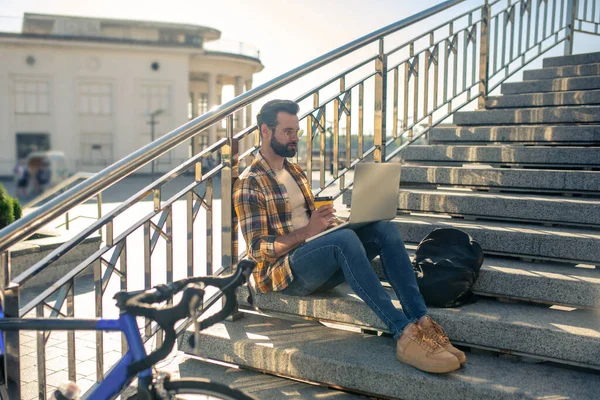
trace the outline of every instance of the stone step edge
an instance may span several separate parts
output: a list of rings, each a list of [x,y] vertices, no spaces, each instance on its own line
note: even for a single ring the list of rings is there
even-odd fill
[[[516,383],[527,388],[527,394],[538,387],[534,382],[540,381],[540,387],[547,392],[536,393],[536,397],[548,395],[547,385],[557,385],[549,390],[553,393],[574,397],[573,389],[581,395],[597,393],[599,384],[591,378],[595,376],[587,372],[575,371],[548,365],[533,365],[515,362],[482,354],[470,354],[468,363],[466,367],[448,376],[433,375],[421,372],[397,361],[393,355],[393,340],[358,333],[334,331],[328,328],[306,323],[293,324],[252,316],[248,320],[221,324],[201,333],[206,344],[203,356],[218,359],[228,359],[232,362],[286,374],[290,373],[302,378],[354,389],[359,386],[353,382],[361,382],[360,391],[378,396],[382,395],[394,398],[423,398],[424,390],[437,390],[430,385],[440,385],[439,392],[427,394],[426,398],[449,398],[441,394],[446,392],[454,395],[456,400],[488,398],[514,398],[516,393],[504,390]],[[304,329],[307,334],[324,338],[316,347],[328,343],[332,351],[328,354],[323,354],[316,348],[317,355],[302,349],[270,344],[268,335],[264,340],[268,343],[254,343],[245,332],[254,334],[253,329],[258,333],[258,340],[262,337],[260,327],[265,325],[276,334]],[[230,332],[242,338],[226,339],[214,332]],[[546,382],[544,377],[560,373],[562,379]],[[343,359],[347,349],[352,349],[353,359]],[[482,378],[468,379],[473,372],[487,375]],[[274,362],[278,360],[286,360],[293,356],[296,361],[293,366],[288,362]],[[333,382],[326,375],[329,370],[338,378]],[[448,385],[459,385],[460,392],[449,389]],[[371,372],[373,367],[380,367],[383,373]],[[563,382],[577,382],[572,386],[565,386]],[[408,392],[410,384],[415,387],[414,392]],[[375,381],[364,377],[376,377],[380,378]],[[382,385],[383,382],[394,382],[390,385]],[[498,382],[498,377],[507,382]],[[373,360],[375,354],[379,361]],[[245,329],[246,325],[254,328]],[[506,374],[497,372],[505,370]],[[352,374],[359,378],[354,380]],[[341,348],[334,347],[339,343]]]
[[[280,400],[284,394],[281,390],[293,391],[299,395],[298,399],[309,399],[333,397],[343,399],[352,399],[359,400],[364,397],[329,387],[317,382],[309,382],[290,376],[285,376],[267,371],[263,371],[255,368],[229,363],[222,361],[205,359],[189,353],[181,363],[191,364],[174,372],[184,379],[198,376],[191,374],[197,365],[203,378],[226,385],[262,400]],[[160,371],[165,371],[166,367],[161,367]],[[136,392],[131,391],[130,396]],[[255,384],[260,380],[260,385]]]
[[[337,309],[360,309],[359,314],[366,312],[369,314],[361,317],[363,324],[356,320],[345,320],[328,318],[331,314],[316,311],[315,315],[310,316],[311,312],[299,313],[273,309],[265,305],[252,307],[248,304],[244,297],[248,298],[247,289],[238,291],[238,301],[241,307],[252,313],[259,313],[264,316],[288,320],[306,320],[322,322],[370,331],[389,333],[387,328],[366,305],[362,300],[345,296],[336,296],[333,292],[324,298],[322,294],[316,294],[312,296],[321,303],[319,309],[323,309],[323,303],[335,302]],[[592,370],[600,370],[600,360],[595,364],[582,360],[575,360],[567,358],[560,358],[547,354],[549,350],[544,350],[540,353],[529,352],[524,349],[519,349],[504,347],[500,345],[492,346],[489,342],[485,343],[469,341],[462,341],[453,336],[451,329],[446,325],[452,343],[466,347],[493,351],[497,353],[514,354],[533,359],[574,366]],[[441,308],[429,307],[430,315],[444,325],[444,320],[448,318],[447,309]],[[501,307],[507,303],[486,299],[482,299],[478,302],[459,307],[476,307],[480,304],[479,308],[484,310],[491,304]],[[550,342],[555,341],[557,333],[547,328],[537,327],[535,333],[544,332],[545,336],[549,338]],[[339,286],[334,290],[351,293],[352,291],[346,282]],[[535,305],[523,304],[518,306],[523,309],[535,310]],[[471,325],[477,318],[469,314],[464,317]],[[518,324],[509,323],[505,326],[515,330]],[[588,342],[593,341],[600,342],[589,335],[584,339]],[[290,297],[292,304],[295,300],[302,301],[294,295]],[[391,288],[387,288],[393,299],[396,299]],[[570,340],[573,344],[576,338]],[[374,324],[368,320],[376,321]],[[284,295],[277,295],[284,297],[289,297]],[[311,308],[309,303],[307,308]],[[591,343],[587,343],[588,348]]]

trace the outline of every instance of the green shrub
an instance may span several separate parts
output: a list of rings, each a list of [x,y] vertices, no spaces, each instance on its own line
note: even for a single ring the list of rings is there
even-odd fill
[[[1,229],[18,219],[22,216],[22,210],[20,205],[17,199],[10,197],[2,185],[0,185],[0,229]]]

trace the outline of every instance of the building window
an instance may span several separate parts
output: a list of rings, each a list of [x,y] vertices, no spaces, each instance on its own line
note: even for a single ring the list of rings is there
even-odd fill
[[[81,138],[80,164],[84,165],[99,166],[109,166],[114,160],[112,134],[110,133],[82,133]]]
[[[81,115],[111,115],[112,111],[112,85],[107,83],[81,83],[79,86],[79,110]]]
[[[18,114],[49,114],[49,94],[50,90],[48,81],[15,80],[15,112]]]
[[[192,92],[189,93],[188,112],[188,119],[192,119],[196,117],[193,107],[194,103],[194,93]]]
[[[150,113],[160,109],[163,113],[168,114],[170,103],[170,93],[169,86],[161,85],[143,85],[141,93],[141,101],[143,113]]]
[[[208,112],[208,94],[206,93],[200,93],[199,92],[197,105],[198,109],[198,115],[201,115],[207,112]]]

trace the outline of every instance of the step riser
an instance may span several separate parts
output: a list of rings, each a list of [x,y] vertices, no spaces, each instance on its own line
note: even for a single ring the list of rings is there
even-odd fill
[[[462,186],[471,188],[516,190],[526,192],[544,191],[553,192],[589,193],[596,194],[600,193],[600,172],[574,171],[533,170],[513,169],[480,169],[412,166],[407,165],[402,168],[402,185],[425,185]]]
[[[449,194],[414,193],[402,190],[399,196],[398,209],[405,212],[427,212],[487,218],[501,220],[512,220],[535,221],[566,224],[567,225],[579,225],[600,226],[600,203],[567,203],[559,201],[537,201],[519,198],[471,197]]]
[[[538,228],[518,226],[511,229],[509,227],[485,228],[481,226],[471,226],[460,220],[450,220],[443,222],[437,222],[425,223],[421,221],[412,221],[406,217],[393,220],[399,228],[404,241],[408,243],[417,244],[428,234],[436,228],[453,227],[464,231],[480,244],[486,253],[508,255],[526,258],[560,260],[585,264],[600,265],[600,237],[582,234],[562,235],[545,235],[542,228]]]
[[[433,144],[437,143],[454,142],[506,142],[545,143],[564,142],[567,144],[572,142],[577,143],[581,143],[600,144],[600,126],[596,125],[584,125],[580,126],[508,126],[486,127],[452,127],[434,128],[429,134],[429,142]]]
[[[489,97],[486,101],[486,108],[490,109],[501,108],[506,108],[529,107],[535,106],[539,107],[548,106],[587,105],[591,105],[600,104],[600,91],[594,90],[592,91],[564,92],[565,93],[543,93],[516,95],[509,95],[493,97]]]
[[[502,109],[486,111],[459,112],[454,115],[454,123],[457,125],[490,125],[523,124],[543,124],[566,123],[592,123],[600,121],[600,107],[596,106],[591,106],[587,107],[558,107],[560,108],[547,107],[536,109],[520,109],[516,110],[508,109]]]
[[[600,308],[600,284],[575,278],[571,279],[558,279],[563,275],[552,276],[535,270],[535,265],[528,265],[526,269],[518,269],[519,264],[524,266],[524,262],[497,260],[486,257],[478,278],[472,289],[478,295],[495,298],[519,299],[520,301],[538,303],[569,306],[569,307]],[[380,259],[376,258],[371,264],[382,281],[386,281]],[[516,268],[510,268],[508,264],[514,264]],[[565,267],[565,269],[571,270],[571,268]],[[574,270],[570,273],[578,272]]]
[[[566,66],[570,66],[582,64],[589,64],[600,63],[600,53],[588,53],[584,54],[579,54],[567,56],[563,56],[546,58],[543,61],[543,67],[548,68]]]
[[[565,331],[553,330],[535,325],[531,326],[505,321],[503,314],[514,308],[516,314],[525,307],[517,304],[508,304],[481,300],[476,303],[454,308],[445,309],[428,307],[429,314],[444,327],[450,340],[477,346],[491,348],[502,351],[509,350],[541,358],[550,358],[600,368],[600,339],[587,336],[577,336]],[[386,326],[364,302],[355,298],[352,290],[346,285],[342,285],[334,291],[323,294],[316,293],[306,297],[285,296],[277,293],[256,296],[256,304],[261,311],[298,315],[314,319],[368,327],[381,331],[388,331]],[[561,312],[540,307],[540,314],[552,315]],[[579,311],[579,315],[589,315],[591,319],[594,311]],[[392,290],[390,290],[395,306],[401,308]],[[492,317],[490,320],[480,318],[483,313]]]
[[[600,147],[591,147],[587,148],[577,147],[569,147],[559,148],[547,147],[489,146],[409,146],[403,153],[404,162],[473,163],[494,163],[508,165],[563,165],[568,166],[597,168],[600,160]]]
[[[560,78],[576,77],[600,75],[600,63],[596,64],[592,64],[561,67],[555,67],[528,71],[524,71],[523,80],[557,79]]]
[[[539,80],[508,83],[502,84],[501,89],[501,93],[506,95],[526,93],[549,92],[558,92],[596,89],[600,88],[600,76],[591,76],[593,77],[570,78],[564,78],[552,80]]]

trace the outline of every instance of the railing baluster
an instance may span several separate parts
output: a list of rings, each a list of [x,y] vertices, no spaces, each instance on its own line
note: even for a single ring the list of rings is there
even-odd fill
[[[534,35],[534,42],[533,46],[537,45],[538,43],[539,32],[540,24],[541,3],[544,0],[537,0],[536,5],[536,17]]]
[[[325,185],[326,158],[326,141],[327,137],[326,120],[326,105],[322,105],[322,111],[321,116],[319,122],[321,128],[319,128],[320,132],[320,174],[319,187],[322,189]]]
[[[103,317],[102,286],[103,288],[102,279],[102,264],[100,258],[93,262],[94,283],[95,293],[95,316],[99,318]],[[103,331],[95,331],[96,341],[96,382],[101,382],[104,377],[104,364]],[[148,246],[149,248],[149,240],[147,240]]]
[[[467,67],[468,53],[469,33],[469,29],[472,24],[472,14],[469,14],[468,25],[466,29],[463,33],[463,50],[462,71],[463,69],[462,78],[462,83],[461,87],[463,92],[466,89],[467,83],[466,84],[467,78]]]
[[[425,52],[425,58],[424,62],[425,62],[423,73],[423,79],[424,77],[423,86],[424,97],[423,104],[423,115],[428,115],[429,91],[429,81],[430,69],[431,61],[430,63],[431,52],[428,48]]]
[[[214,252],[213,245],[214,241],[213,216],[213,205],[214,201],[213,196],[214,191],[213,188],[213,180],[211,177],[206,183],[205,201],[207,205],[206,216],[206,229],[207,233],[206,242],[206,274],[211,276],[214,272],[213,253]]]
[[[574,25],[577,12],[576,8],[577,4],[576,0],[567,0],[566,26],[566,30],[565,35],[566,37],[564,49],[564,55],[571,55],[573,50],[573,45]]]
[[[376,60],[375,91],[374,110],[374,147],[375,145],[374,158],[374,162],[383,162],[385,159],[385,140],[386,118],[386,101],[387,79],[387,58],[384,51],[384,41],[382,37],[379,41],[379,52],[378,57]]]
[[[444,71],[443,94],[443,103],[446,103],[448,98],[448,85],[449,65],[450,51],[451,42],[448,38],[445,41],[445,54]],[[451,22],[449,25],[449,37],[451,37],[453,33],[453,25]]]
[[[68,379],[72,381],[76,381],[76,360],[75,337],[75,331],[71,330],[72,331],[67,331],[67,347],[68,369]],[[74,307],[75,297],[75,279],[70,279],[68,285],[67,294],[66,298],[67,312],[67,317],[71,318],[75,317],[75,311]]]
[[[364,148],[363,136],[364,128],[364,83],[362,82],[358,85],[359,91],[359,103],[358,108],[359,106],[358,123],[358,145],[357,154],[358,158],[363,158]]]
[[[119,268],[121,273],[120,278],[120,290],[123,291],[127,290],[128,263],[127,259],[128,253],[127,248],[128,250],[128,245],[127,238],[123,238],[124,242],[122,251],[119,260]],[[121,350],[123,357],[129,349],[127,344],[125,335],[121,333]]]
[[[47,398],[46,389],[46,350],[45,331],[36,331],[37,353],[37,361],[38,383],[38,396],[40,400],[44,400]],[[45,304],[41,303],[36,306],[36,318],[44,318],[44,305]]]
[[[514,55],[514,51],[515,29],[515,21],[516,13],[515,9],[516,5],[513,5],[510,9],[509,21],[511,25],[510,31],[509,54],[509,64],[515,59]]]
[[[398,119],[399,85],[399,67],[394,68],[394,69],[394,76],[393,99],[393,133],[392,131],[393,138],[398,138]]]
[[[339,110],[340,106],[339,95],[334,99],[333,106],[334,107],[333,114],[333,145],[332,162],[333,166],[332,171],[334,179],[338,177],[339,159],[339,117],[340,119]]]
[[[499,20],[500,14],[498,14],[498,15],[494,17],[494,42],[493,63],[493,69],[492,74],[494,74],[499,70],[497,60],[499,52],[498,50],[499,44],[499,38],[498,34],[499,26]]]
[[[416,124],[418,120],[418,108],[419,86],[419,54],[414,59],[414,72],[413,95],[413,118],[412,125]],[[413,135],[413,127],[409,131],[409,136],[408,138],[411,142]]]
[[[143,225],[143,229],[144,235],[143,239],[144,241],[144,289],[148,289],[151,287],[152,283],[151,275],[152,271],[152,264],[151,259],[152,255],[151,248],[151,228],[150,221],[146,221]],[[152,335],[151,322],[148,318],[144,318],[145,328],[145,337],[148,338]]]
[[[227,132],[227,137],[229,141],[222,149],[222,160],[224,167],[221,171],[221,225],[222,233],[221,237],[222,245],[222,259],[221,264],[224,269],[233,266],[232,237],[232,204],[231,195],[233,179],[233,160],[234,146],[232,137],[233,133],[233,115],[229,115],[226,120]]]
[[[194,272],[193,266],[194,264],[193,259],[194,261],[194,198],[193,189],[186,193],[186,229],[187,233],[186,237],[187,261],[187,277],[193,276]]]
[[[309,179],[310,184],[312,187],[312,169],[313,171],[312,160],[313,126],[315,125],[313,119],[314,118],[312,114],[309,114],[306,118],[306,135],[305,133],[306,141],[306,169],[307,175]]]
[[[489,25],[491,9],[487,0],[481,10],[480,37],[479,73],[479,86],[478,109],[485,109],[485,101],[488,94],[489,74],[488,70],[489,66]],[[495,39],[497,39],[496,35]],[[496,25],[497,27],[497,20]]]
[[[551,30],[550,35],[554,34],[555,32],[556,8],[556,4],[557,0],[552,0],[552,5],[551,24]],[[594,3],[592,4],[595,4],[595,0]],[[548,7],[548,2],[547,5]]]
[[[410,72],[410,61],[406,61],[404,64],[404,85],[403,108],[402,131],[403,134],[407,130],[408,124],[408,108],[409,94]]]
[[[352,100],[351,89],[346,97],[346,109],[348,110],[346,114],[346,159],[345,168],[349,168],[352,161],[352,157],[351,153],[352,147],[351,139],[352,139],[351,135],[352,131],[351,126],[352,128],[352,118],[351,120],[352,112],[352,105],[351,98]],[[345,188],[345,175],[343,175],[341,180],[340,187],[341,189]]]

